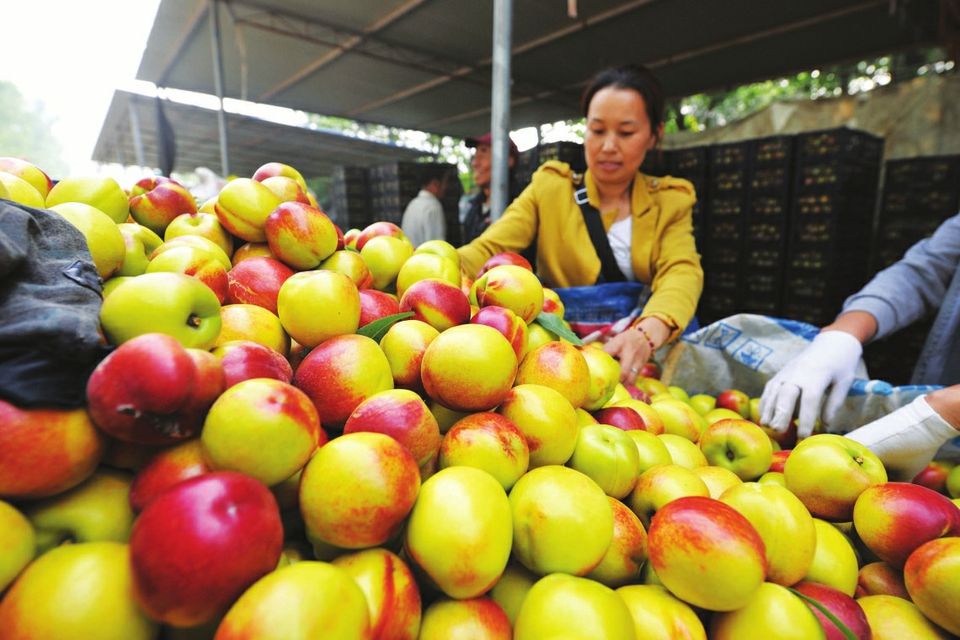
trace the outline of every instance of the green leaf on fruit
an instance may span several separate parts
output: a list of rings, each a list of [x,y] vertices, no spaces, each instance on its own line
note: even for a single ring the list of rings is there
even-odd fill
[[[383,317],[368,324],[360,328],[356,333],[370,338],[379,343],[380,340],[393,324],[397,322],[414,316],[413,312],[408,311]]]
[[[551,313],[541,312],[534,321],[541,325],[545,329],[553,333],[564,340],[578,346],[582,346],[583,342],[559,317]]]
[[[818,601],[791,587],[787,587],[788,590],[798,597],[806,602],[810,606],[817,609],[821,613],[836,626],[847,640],[857,640],[857,636],[838,618],[828,609]]]

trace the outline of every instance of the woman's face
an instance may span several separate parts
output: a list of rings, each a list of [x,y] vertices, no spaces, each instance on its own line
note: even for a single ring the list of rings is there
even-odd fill
[[[595,93],[589,105],[584,143],[586,163],[597,182],[608,184],[628,184],[634,177],[645,157],[646,153],[656,145],[658,132],[653,131],[647,114],[645,102],[640,94],[630,89],[607,87]]]
[[[471,161],[471,166],[473,170],[473,177],[475,182],[480,188],[485,189],[489,187],[491,180],[491,150],[490,145],[484,144],[480,144],[476,146],[474,155]]]

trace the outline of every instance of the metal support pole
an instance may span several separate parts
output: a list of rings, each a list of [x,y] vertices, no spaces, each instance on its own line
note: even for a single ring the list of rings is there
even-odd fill
[[[221,166],[221,174],[225,177],[229,175],[228,138],[225,113],[223,107],[223,97],[224,93],[223,80],[223,70],[218,5],[218,0],[209,0],[209,18],[211,33],[211,45],[213,64],[215,92],[219,101],[218,120]]]
[[[142,167],[146,167],[145,155],[143,145],[139,116],[136,109],[135,101],[132,97],[128,102],[128,111],[132,138],[137,166]]]
[[[509,149],[511,60],[512,24],[512,0],[494,0],[492,86],[491,124],[492,140],[491,221],[498,219],[509,202],[509,169],[508,165]]]

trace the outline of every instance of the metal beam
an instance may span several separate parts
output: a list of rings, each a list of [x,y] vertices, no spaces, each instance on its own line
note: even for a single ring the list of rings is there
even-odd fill
[[[219,105],[217,113],[220,147],[221,175],[225,177],[229,175],[229,161],[228,138],[226,123],[226,117],[223,106],[224,93],[223,84],[223,70],[220,31],[218,4],[219,0],[208,0],[210,17],[211,43],[215,90]]]
[[[364,32],[346,28],[312,17],[266,8],[248,0],[230,3],[233,8],[241,6],[254,9],[256,13],[235,16],[234,25],[245,26],[326,47],[332,50],[325,55],[331,55],[343,49],[352,43],[350,53],[375,60],[417,70],[436,77],[414,87],[401,90],[402,94],[415,95],[432,86],[440,85],[457,78],[478,86],[489,87],[489,82],[470,77],[470,73],[490,64],[490,58],[485,58],[480,65],[440,60],[431,52],[420,51],[412,47],[393,45],[369,36]],[[394,94],[337,115],[363,120],[360,114],[397,100]],[[554,89],[545,95],[552,96],[559,92],[556,88],[526,83],[534,86],[523,92],[543,92],[545,88]],[[650,2],[656,0],[633,0],[641,2]],[[276,86],[267,93],[274,92]],[[515,85],[514,90],[521,90]]]
[[[508,204],[509,169],[508,165],[510,118],[511,49],[513,8],[512,0],[494,0],[493,31],[493,56],[491,108],[492,160],[490,215],[492,223],[498,219]]]
[[[533,39],[513,47],[511,52],[514,57],[534,49],[551,43],[562,38],[620,16],[657,0],[634,0],[586,19],[580,20],[574,24]],[[348,115],[353,116],[391,104],[475,72],[493,64],[493,58],[491,56],[482,59],[472,65],[466,65],[440,77],[401,91],[373,102],[362,105],[351,110]],[[561,91],[554,88],[549,93],[540,95],[552,96]],[[543,91],[542,87],[538,90]]]
[[[866,0],[861,3],[830,12],[784,24],[770,29],[741,36],[712,45],[691,49],[646,63],[649,68],[658,68],[674,63],[705,55],[734,46],[747,44],[766,38],[772,37],[873,8],[879,5],[885,5],[889,0]],[[566,86],[559,90],[546,90],[541,93],[512,100],[511,105],[516,106],[538,100],[543,100],[562,91],[574,90],[585,85],[588,78]],[[460,121],[485,114],[491,110],[485,107],[429,121],[434,125],[441,125]],[[646,2],[652,0],[640,0]]]
[[[688,50],[646,63],[649,68],[656,68],[702,56],[724,49],[779,35],[839,18],[873,8],[879,5],[887,5],[890,0],[866,0],[860,3],[829,12],[774,27],[766,30],[754,32],[719,43]]]
[[[344,54],[362,43],[369,38],[431,0],[407,0],[407,2],[397,7],[373,22],[365,28],[362,35],[353,35],[338,48],[325,54],[299,70],[292,75],[278,83],[259,96],[260,101],[265,101],[288,88],[300,82],[324,67],[338,59]]]
[[[201,1],[198,4],[194,12],[186,23],[188,27],[182,32],[181,36],[170,50],[170,54],[157,77],[155,84],[158,86],[165,86],[167,77],[171,70],[177,63],[184,50],[189,43],[200,30],[203,18],[207,16],[209,12],[209,3]]]
[[[134,104],[131,100],[128,104],[128,110],[132,140],[135,154],[135,159],[138,166],[142,167],[146,166],[139,116]]]

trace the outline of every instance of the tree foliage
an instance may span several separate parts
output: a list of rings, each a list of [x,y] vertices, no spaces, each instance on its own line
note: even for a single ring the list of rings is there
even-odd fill
[[[52,132],[53,119],[45,113],[42,104],[29,105],[15,85],[7,81],[0,81],[0,155],[19,157],[26,159],[40,167],[50,175],[65,175],[67,168],[62,156],[62,147],[60,142]]]
[[[689,96],[668,105],[665,130],[669,132],[683,130],[699,130],[722,126],[750,115],[778,100],[791,99],[812,100],[866,92],[894,81],[905,80],[930,73],[943,73],[953,70],[953,64],[944,60],[944,52],[936,47],[912,54],[884,56],[849,64],[801,72],[793,75],[747,84],[731,89]]]

